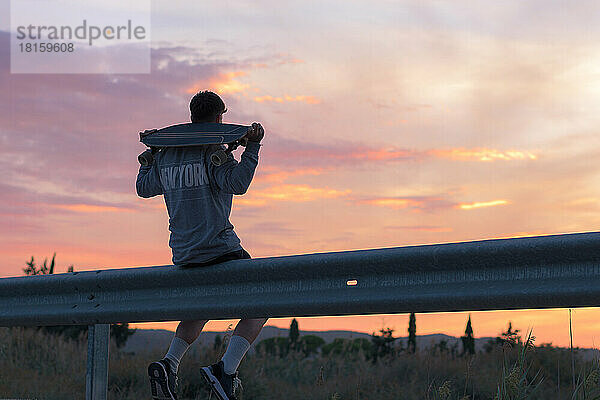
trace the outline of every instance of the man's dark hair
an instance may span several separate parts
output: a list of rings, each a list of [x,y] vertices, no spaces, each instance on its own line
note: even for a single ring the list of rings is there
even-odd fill
[[[190,102],[191,122],[193,123],[208,122],[214,122],[219,115],[227,111],[227,110],[223,101],[216,93],[209,91],[201,91],[194,95]]]

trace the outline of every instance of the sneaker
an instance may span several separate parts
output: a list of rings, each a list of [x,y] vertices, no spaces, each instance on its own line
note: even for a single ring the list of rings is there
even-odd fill
[[[177,400],[176,389],[177,391],[177,383],[178,379],[176,373],[172,372],[170,364],[166,358],[159,361],[151,363],[148,368],[148,373],[150,380],[152,396],[153,400]]]
[[[238,373],[237,371],[232,374],[226,374],[224,371],[223,362],[221,359],[219,362],[207,367],[202,367],[201,372],[205,379],[211,386],[212,391],[218,396],[219,400],[237,400],[235,393],[238,388],[242,388],[241,381],[238,377]]]

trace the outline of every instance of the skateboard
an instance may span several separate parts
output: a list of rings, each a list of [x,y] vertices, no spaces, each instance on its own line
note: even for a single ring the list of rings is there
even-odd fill
[[[152,165],[154,158],[154,154],[164,148],[219,144],[227,144],[226,151],[221,148],[210,155],[212,165],[218,166],[225,162],[228,154],[239,146],[246,146],[247,142],[246,134],[252,131],[252,127],[244,125],[220,123],[184,123],[164,127],[166,128],[146,130],[139,133],[141,142],[149,148],[138,156],[138,160],[142,166]]]

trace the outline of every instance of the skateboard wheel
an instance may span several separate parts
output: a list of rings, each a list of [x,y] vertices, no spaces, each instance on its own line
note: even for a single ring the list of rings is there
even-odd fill
[[[143,166],[148,166],[152,164],[154,160],[154,158],[151,150],[149,149],[139,155],[138,158],[139,163]]]
[[[218,150],[211,154],[211,160],[212,164],[216,166],[220,166],[222,164],[227,161],[227,155],[225,151],[221,149],[222,150]]]

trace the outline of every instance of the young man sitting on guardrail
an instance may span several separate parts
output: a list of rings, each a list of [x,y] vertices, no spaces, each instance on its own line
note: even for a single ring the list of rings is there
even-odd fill
[[[209,146],[179,147],[166,148],[157,153],[153,164],[140,167],[136,183],[137,194],[142,197],[150,197],[163,194],[169,216],[169,227],[171,234],[169,244],[172,249],[174,265],[184,267],[201,267],[235,259],[252,258],[242,247],[229,219],[233,195],[243,195],[251,183],[258,161],[258,154],[265,131],[259,123],[253,123],[251,132],[247,134],[247,144],[239,164],[229,151],[227,161],[216,167],[210,161]],[[227,349],[221,360],[214,364],[203,368],[199,371],[209,383],[212,390],[220,400],[236,400],[235,392],[240,385],[237,369],[243,357],[266,323],[266,318],[253,319],[241,319],[229,341]],[[201,332],[207,320],[180,321],[168,351],[162,360],[151,363],[148,368],[153,400],[176,400],[177,374],[180,361],[184,354]],[[210,122],[222,123],[222,116],[226,111],[225,104],[217,94],[209,91],[201,91],[190,100],[191,123]],[[191,163],[201,163],[208,179],[208,183],[186,188],[175,187],[164,190],[160,177],[163,168],[171,168],[170,174],[186,169],[173,167]]]

